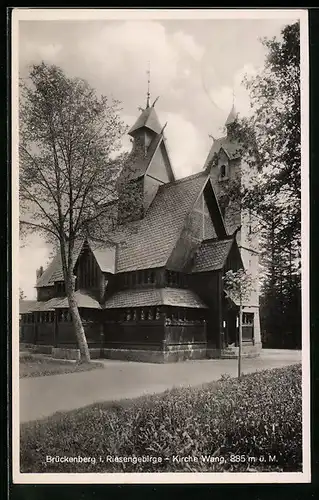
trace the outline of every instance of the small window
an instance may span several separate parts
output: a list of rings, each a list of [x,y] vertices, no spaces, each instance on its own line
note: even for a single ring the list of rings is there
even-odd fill
[[[243,325],[252,325],[254,322],[254,313],[243,313]]]
[[[150,273],[150,283],[153,283],[151,284],[155,283],[155,273],[156,272],[152,271]]]
[[[226,165],[221,165],[220,170],[220,176],[221,178],[225,178],[226,176]]]
[[[135,286],[137,282],[137,273],[135,272],[134,271],[131,275],[131,282],[132,286]]]

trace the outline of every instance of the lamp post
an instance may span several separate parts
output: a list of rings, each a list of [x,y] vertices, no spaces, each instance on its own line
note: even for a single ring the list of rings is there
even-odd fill
[[[240,292],[240,298],[239,317],[239,337],[238,356],[238,378],[242,377],[241,376],[242,355],[242,295]]]
[[[239,305],[239,317],[236,318],[236,327],[239,327],[238,344],[238,378],[242,377],[241,376],[242,356],[242,317],[243,301],[249,299],[252,283],[252,279],[250,275],[243,270],[245,269],[240,269],[234,273],[232,270],[227,271],[223,278],[224,282],[224,286],[227,291]]]

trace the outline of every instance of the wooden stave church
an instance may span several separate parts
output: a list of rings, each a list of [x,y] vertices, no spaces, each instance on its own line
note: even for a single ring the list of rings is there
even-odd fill
[[[236,139],[231,134],[231,128],[237,117],[234,106],[226,120],[227,136],[214,141],[202,171],[177,181],[174,176],[163,132],[154,107],[147,105],[129,132],[133,142],[131,168],[124,177],[127,183],[135,183],[141,193],[140,206],[133,217],[135,229],[129,228],[133,220],[121,220],[121,197],[115,202],[118,213],[119,227],[107,236],[110,243],[101,244],[91,241],[81,241],[77,243],[74,273],[76,277],[76,296],[92,358],[101,357],[151,362],[171,362],[189,359],[236,357],[238,350],[238,306],[224,293],[222,277],[226,271],[247,267],[242,258],[243,251],[242,238],[245,228],[240,214],[227,216],[218,201],[219,184],[227,185],[227,180],[240,163]],[[79,355],[65,295],[60,259],[58,254],[44,272],[42,267],[37,272],[37,301],[20,315],[21,321],[20,341],[38,351],[50,353],[56,357],[77,359]],[[257,356],[261,349],[258,295],[258,290],[252,301],[245,306],[243,334],[243,355]],[[248,249],[248,253],[255,256],[254,277],[258,282],[258,249]]]

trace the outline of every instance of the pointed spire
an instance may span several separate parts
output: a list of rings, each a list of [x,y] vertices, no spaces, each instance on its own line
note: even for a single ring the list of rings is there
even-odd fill
[[[225,124],[226,128],[229,125],[233,124],[237,119],[238,114],[235,108],[235,89],[233,86],[232,95],[232,107]]]
[[[236,110],[234,104],[233,104],[225,124],[227,128],[228,124],[229,125],[233,124],[237,119],[238,112],[237,114]]]
[[[148,78],[147,97],[146,104],[146,108],[149,108],[150,106],[150,78],[151,74],[150,69],[150,62],[148,62],[148,68],[147,72]]]

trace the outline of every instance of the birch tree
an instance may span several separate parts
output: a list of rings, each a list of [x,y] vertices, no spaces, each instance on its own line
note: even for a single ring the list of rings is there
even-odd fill
[[[91,237],[105,237],[105,221],[109,222],[114,215],[111,209],[110,201],[114,196],[114,181],[121,166],[121,161],[114,161],[114,154],[121,146],[120,139],[125,131],[125,127],[119,116],[120,102],[100,95],[83,80],[78,78],[70,78],[58,67],[42,63],[31,67],[29,77],[20,82],[20,125],[19,129],[20,229],[22,233],[35,231],[57,246],[60,252],[66,293],[75,333],[82,361],[90,361],[88,345],[75,298],[74,251],[77,239]]]

